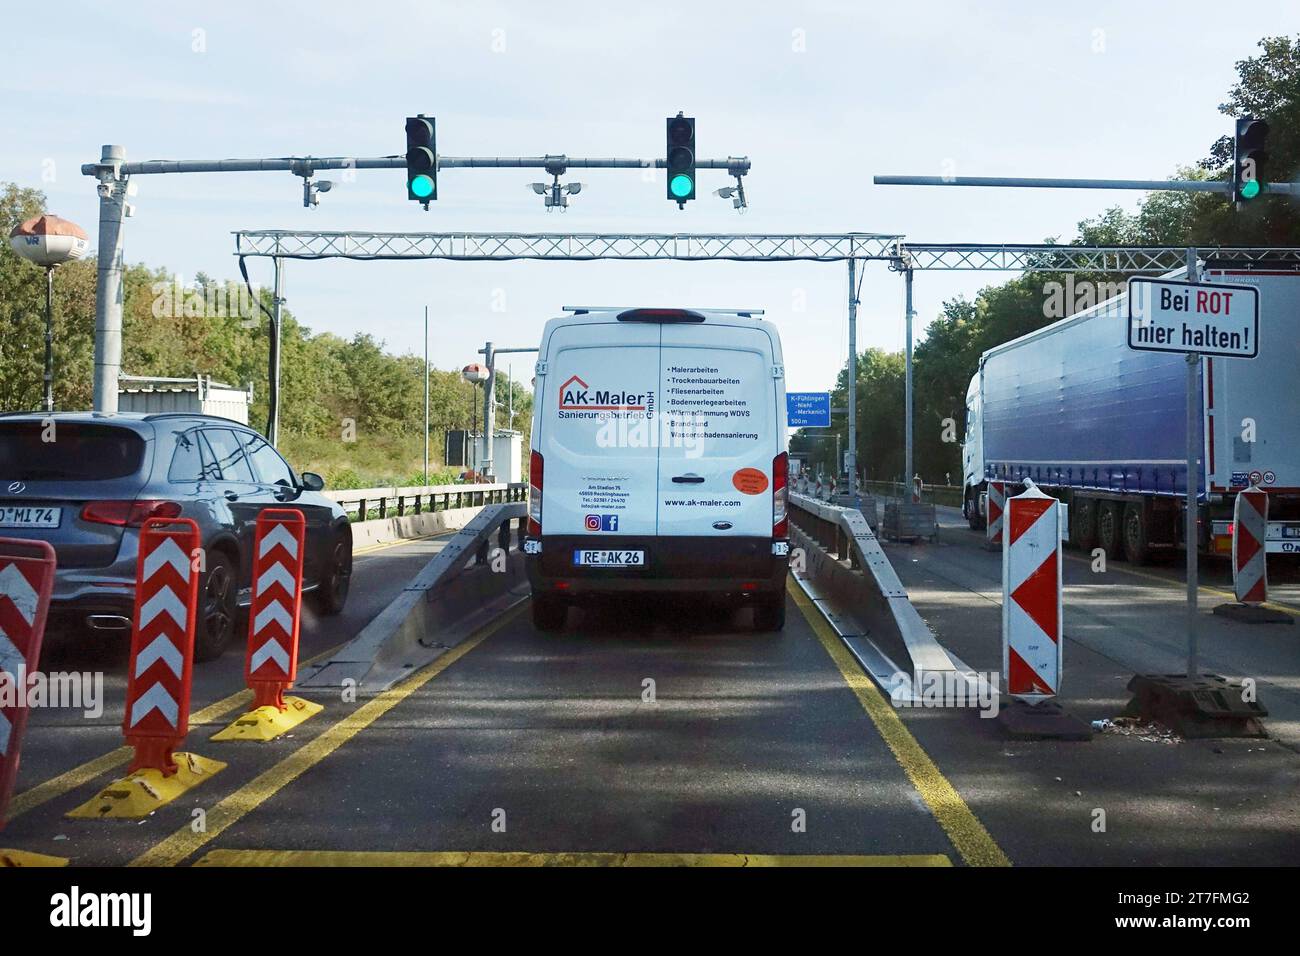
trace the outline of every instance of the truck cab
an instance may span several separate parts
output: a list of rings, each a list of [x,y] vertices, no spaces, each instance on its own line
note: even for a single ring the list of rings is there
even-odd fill
[[[971,379],[966,395],[966,416],[962,450],[963,470],[963,515],[973,530],[983,530],[985,520],[980,497],[985,488],[985,475],[982,436],[982,413],[980,391],[981,368]]]

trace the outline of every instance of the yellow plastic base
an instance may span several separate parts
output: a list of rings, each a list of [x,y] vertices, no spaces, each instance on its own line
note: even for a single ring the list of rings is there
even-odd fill
[[[69,864],[69,859],[42,854],[12,849],[0,849],[0,868],[64,867]]]
[[[67,814],[69,818],[93,819],[110,818],[143,818],[202,783],[227,766],[222,762],[187,753],[178,752],[173,755],[179,770],[168,778],[156,769],[141,770],[111,783],[93,799]]]
[[[269,741],[294,728],[322,710],[323,705],[288,695],[284,699],[287,709],[282,711],[272,706],[259,707],[242,716],[229,726],[212,737],[212,741],[249,740],[264,742]]]

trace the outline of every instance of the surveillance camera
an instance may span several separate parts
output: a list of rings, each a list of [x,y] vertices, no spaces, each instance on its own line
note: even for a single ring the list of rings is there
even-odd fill
[[[331,190],[333,185],[332,181],[317,181],[316,186],[317,191],[322,192],[327,192]]]

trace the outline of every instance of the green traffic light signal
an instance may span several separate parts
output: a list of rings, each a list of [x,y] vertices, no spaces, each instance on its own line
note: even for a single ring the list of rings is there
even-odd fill
[[[1259,193],[1261,188],[1257,180],[1248,180],[1241,185],[1240,194],[1244,199],[1254,199]]]
[[[434,192],[434,183],[430,176],[421,174],[412,178],[410,185],[411,192],[416,196],[420,198],[426,198],[432,196]]]
[[[669,187],[674,197],[681,198],[689,197],[693,191],[694,186],[691,178],[684,174],[679,174],[672,177]]]

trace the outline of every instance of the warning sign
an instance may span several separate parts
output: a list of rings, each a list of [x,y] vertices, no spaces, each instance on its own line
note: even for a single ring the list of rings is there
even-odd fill
[[[1258,289],[1252,286],[1197,283],[1135,277],[1128,281],[1128,344],[1131,349],[1245,358],[1255,358],[1259,353]]]

